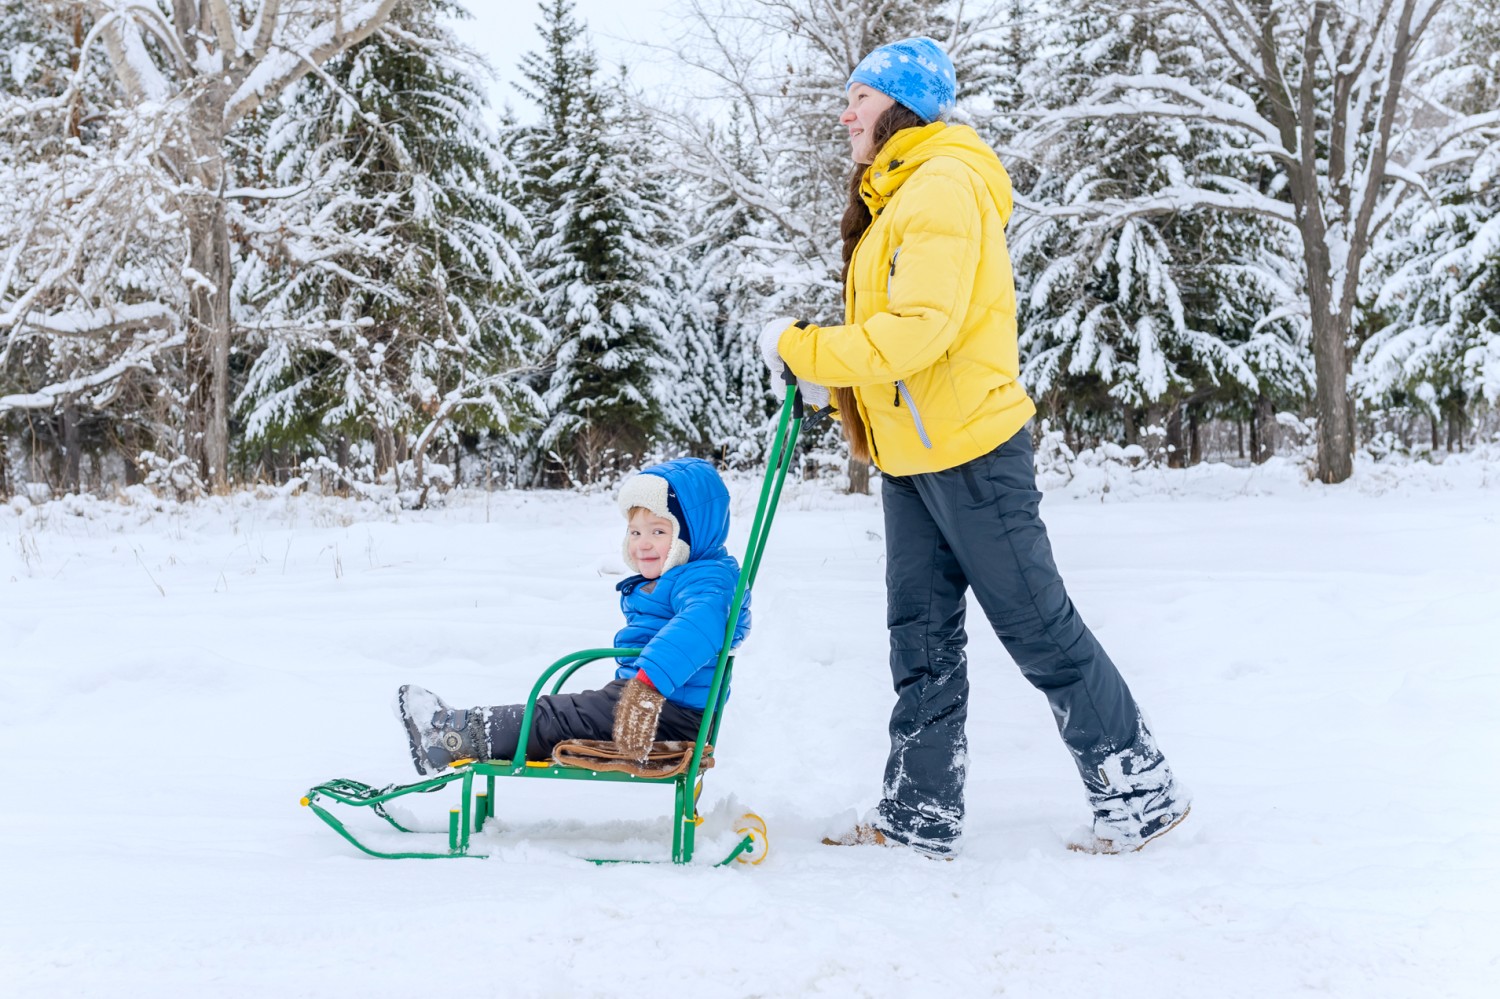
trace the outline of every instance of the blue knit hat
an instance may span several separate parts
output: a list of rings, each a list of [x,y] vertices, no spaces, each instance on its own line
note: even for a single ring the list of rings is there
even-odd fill
[[[845,91],[855,83],[862,83],[885,94],[916,113],[929,123],[952,111],[955,103],[956,77],[952,62],[937,42],[927,37],[914,37],[883,45],[870,52],[852,72]]]

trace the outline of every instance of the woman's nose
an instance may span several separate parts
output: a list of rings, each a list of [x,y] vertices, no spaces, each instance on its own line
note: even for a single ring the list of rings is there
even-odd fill
[[[851,123],[855,120],[855,115],[852,107],[847,107],[839,118],[839,122],[844,125],[847,125]]]

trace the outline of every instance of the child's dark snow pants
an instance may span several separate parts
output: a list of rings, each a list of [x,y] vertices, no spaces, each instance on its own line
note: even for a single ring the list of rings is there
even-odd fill
[[[933,473],[882,477],[891,670],[898,699],[890,721],[891,746],[877,823],[895,839],[937,854],[951,851],[962,829],[967,748],[965,729],[968,692],[964,593],[971,588],[988,621],[1027,679],[1048,697],[1062,738],[1074,756],[1091,798],[1125,790],[1109,787],[1101,769],[1109,757],[1140,745],[1155,753],[1126,682],[1072,605],[1055,565],[1039,510],[1029,429],[1024,428],[1000,448],[957,467]]]
[[[612,736],[614,711],[627,680],[614,680],[600,689],[566,694],[538,696],[527,741],[527,760],[548,760],[556,744],[570,739],[609,740]],[[513,759],[525,706],[518,704],[478,709],[486,712],[489,755],[491,759]],[[696,740],[703,713],[676,704],[669,700],[664,705],[659,719],[656,737],[658,741]]]

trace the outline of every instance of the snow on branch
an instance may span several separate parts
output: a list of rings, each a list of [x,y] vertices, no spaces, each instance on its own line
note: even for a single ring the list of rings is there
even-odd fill
[[[264,54],[255,63],[226,104],[223,119],[224,126],[231,125],[248,115],[266,101],[275,98],[312,69],[362,41],[380,27],[389,17],[398,0],[367,0],[347,12],[338,6],[332,16],[311,28],[299,38],[288,38],[273,25]],[[266,22],[261,22],[260,31],[266,33]]]
[[[1249,189],[1228,193],[1191,185],[1171,185],[1141,197],[1125,199],[1107,199],[1061,205],[1029,204],[1028,208],[1046,217],[1069,217],[1102,222],[1111,226],[1135,218],[1173,214],[1204,209],[1215,209],[1260,215],[1293,226],[1296,220],[1292,206]]]
[[[24,321],[25,325],[39,332],[60,336],[83,337],[174,324],[177,318],[177,312],[160,303],[150,302],[91,309],[78,309],[47,315],[28,315]]]
[[[151,58],[140,32],[138,23],[132,15],[137,5],[126,0],[121,0],[96,24],[85,44],[95,37],[102,36],[111,66],[122,87],[135,103],[146,101],[160,102],[168,98],[172,89],[167,79]],[[173,54],[181,54],[178,47]]]
[[[94,372],[50,385],[34,392],[0,396],[0,413],[21,409],[47,409],[53,407],[58,400],[109,385],[128,372],[134,370],[155,371],[154,358],[163,351],[181,346],[186,342],[186,334],[178,330],[156,338],[148,338],[109,365]]]
[[[1250,106],[1248,96],[1243,105],[1213,97],[1187,81],[1162,73],[1144,74],[1111,74],[1101,79],[1094,90],[1100,100],[1080,103],[1044,114],[1038,122],[1038,127],[1084,119],[1123,116],[1146,116],[1198,120],[1242,129],[1259,139],[1260,151],[1288,160],[1295,160],[1295,152],[1286,148],[1278,129]],[[1181,103],[1135,95],[1139,91],[1154,91],[1178,97]]]

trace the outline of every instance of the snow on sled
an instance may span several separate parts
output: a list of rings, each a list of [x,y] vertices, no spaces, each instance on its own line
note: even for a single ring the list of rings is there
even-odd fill
[[[803,400],[790,376],[781,412],[708,697],[695,742],[657,742],[644,764],[621,759],[610,744],[573,740],[558,745],[550,760],[529,760],[524,757],[537,699],[550,682],[554,695],[580,669],[593,662],[638,655],[641,649],[605,648],[582,650],[559,658],[540,674],[528,696],[517,742],[519,758],[508,760],[458,760],[448,771],[416,782],[377,787],[341,777],[315,785],[301,799],[301,803],[358,850],[383,859],[435,859],[486,856],[490,853],[476,849],[473,837],[496,817],[496,779],[502,777],[623,783],[671,786],[674,792],[671,862],[684,865],[693,861],[696,838],[704,819],[696,809],[705,771],[713,767],[714,744],[734,666],[732,650],[736,622],[756,575],[779,497],[792,461],[803,418]],[[335,809],[367,809],[399,833],[417,833],[416,823],[393,816],[387,806],[403,796],[436,792],[455,782],[459,790],[458,806],[449,810],[446,850],[407,849],[404,842],[387,845],[388,833],[376,839],[368,834],[357,835],[335,813]],[[767,856],[768,838],[764,820],[750,812],[729,823],[734,830],[731,849],[715,867],[733,862],[758,864]],[[639,862],[644,858],[589,858],[596,863]]]

